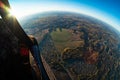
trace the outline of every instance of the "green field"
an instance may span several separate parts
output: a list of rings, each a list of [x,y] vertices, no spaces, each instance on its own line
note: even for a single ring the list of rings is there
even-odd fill
[[[71,41],[72,36],[72,32],[70,32],[70,31],[66,29],[62,29],[62,30],[61,32],[58,28],[57,30],[52,32],[51,35],[55,45],[57,47],[60,52],[61,52],[66,48],[74,48],[78,46],[83,42],[80,41]]]
[[[70,39],[72,34],[65,29],[61,29],[63,30],[61,31],[57,28],[55,32],[54,30],[51,34],[52,37],[55,42],[61,43],[62,42],[66,42],[70,40],[68,39]]]

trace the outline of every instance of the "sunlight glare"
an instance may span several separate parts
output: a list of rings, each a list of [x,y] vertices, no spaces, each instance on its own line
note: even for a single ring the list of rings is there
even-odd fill
[[[9,12],[10,14],[8,15],[12,16],[15,16],[15,14],[10,8]]]

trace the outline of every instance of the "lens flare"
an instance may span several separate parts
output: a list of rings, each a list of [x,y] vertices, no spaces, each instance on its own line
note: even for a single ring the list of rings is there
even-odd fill
[[[5,7],[5,3],[4,5],[0,0],[0,8],[6,11],[8,14],[7,16],[10,17],[10,16],[14,16],[14,12],[9,8],[6,6]]]

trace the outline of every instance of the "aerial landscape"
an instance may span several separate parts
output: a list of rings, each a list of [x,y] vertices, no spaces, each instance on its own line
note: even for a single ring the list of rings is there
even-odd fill
[[[120,80],[120,13],[119,15],[120,9],[120,0],[28,0],[0,0],[0,80]]]
[[[68,12],[47,12],[49,13],[37,14],[28,17],[28,19],[23,19],[21,22],[22,25],[27,34],[32,35],[34,35],[37,39],[39,43],[40,51],[42,55],[51,68],[55,75],[57,79],[58,80],[109,80],[118,80],[120,77],[120,57],[119,59],[120,53],[120,37],[116,30],[117,29],[115,29],[109,25],[99,20],[92,17],[81,14]]]

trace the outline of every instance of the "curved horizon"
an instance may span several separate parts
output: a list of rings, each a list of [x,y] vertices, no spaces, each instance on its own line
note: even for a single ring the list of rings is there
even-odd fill
[[[115,28],[120,32],[120,23],[119,25],[120,18],[119,16],[115,16],[114,17],[115,13],[108,13],[111,11],[108,11],[108,12],[103,9],[104,8],[100,9],[99,10],[99,5],[97,9],[97,6],[90,5],[90,3],[86,2],[86,4],[80,0],[81,1],[75,0],[76,1],[72,1],[70,0],[68,3],[68,0],[63,1],[51,0],[52,1],[47,0],[43,1],[43,0],[40,1],[36,0],[32,0],[28,1],[18,0],[16,1],[10,0],[10,2],[12,9],[15,14],[15,15],[17,18],[18,19],[22,18],[23,17],[37,13],[40,13],[52,11],[65,11],[78,13],[87,15],[98,19],[99,20],[100,20],[110,25]]]

